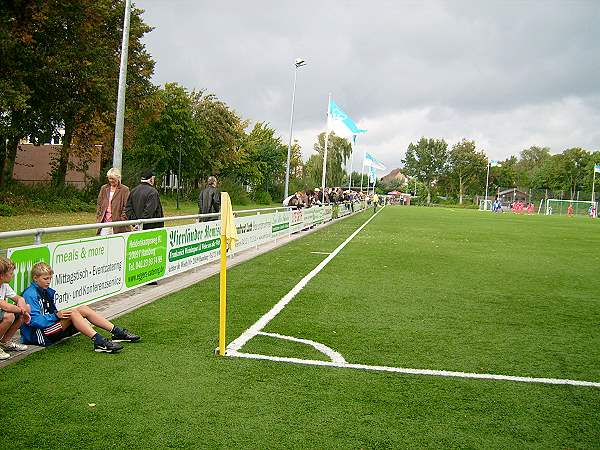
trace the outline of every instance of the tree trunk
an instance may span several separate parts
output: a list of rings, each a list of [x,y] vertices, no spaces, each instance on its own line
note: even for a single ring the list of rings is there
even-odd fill
[[[2,166],[1,184],[4,186],[12,180],[13,176],[14,166],[19,142],[19,138],[11,137],[6,142],[6,147],[4,156],[4,160]]]
[[[427,204],[428,206],[431,202],[431,194],[429,185],[428,184],[426,188],[427,192]]]
[[[63,139],[63,141],[59,155],[58,160],[53,170],[52,182],[54,186],[64,186],[65,182],[66,175],[68,168],[68,164],[70,153],[72,136],[73,134],[73,126],[65,124],[65,133]]]
[[[4,163],[6,158],[7,144],[7,139],[5,135],[0,135],[0,185],[1,187],[4,183],[4,175],[3,171]]]
[[[462,205],[463,203],[463,194],[464,188],[462,178],[462,176],[459,176],[459,204]]]

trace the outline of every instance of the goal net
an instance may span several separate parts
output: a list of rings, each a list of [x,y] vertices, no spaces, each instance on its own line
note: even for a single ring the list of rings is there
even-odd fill
[[[548,199],[546,203],[545,214],[548,215],[568,215],[571,208],[572,210],[571,215],[591,215],[591,208],[593,208],[595,214],[597,210],[597,202],[587,201],[552,199]]]
[[[482,211],[492,211],[492,200],[488,200],[480,200],[479,205],[479,210]]]

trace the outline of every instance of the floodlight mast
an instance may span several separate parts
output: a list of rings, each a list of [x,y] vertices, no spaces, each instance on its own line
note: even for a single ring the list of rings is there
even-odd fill
[[[126,0],[125,5],[123,29],[120,64],[116,117],[113,153],[113,167],[120,170],[122,169],[122,158],[123,136],[124,123],[125,101],[126,80],[127,74],[128,48],[130,24],[131,0]]]
[[[284,196],[284,200],[288,197],[289,193],[290,162],[291,156],[292,135],[294,112],[295,97],[297,74],[297,69],[302,66],[306,65],[306,61],[301,58],[296,58],[294,62],[294,77],[293,86],[292,101],[290,121],[289,134],[288,150],[287,155],[286,172],[285,183]]]

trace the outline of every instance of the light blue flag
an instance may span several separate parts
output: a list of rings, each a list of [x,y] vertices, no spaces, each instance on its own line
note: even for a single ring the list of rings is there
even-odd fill
[[[368,130],[359,129],[351,118],[331,99],[330,100],[328,110],[328,131],[333,131],[340,136],[350,136],[365,132]]]
[[[368,175],[369,177],[370,183],[375,183],[376,179],[376,172],[374,167],[369,167]]]
[[[386,170],[386,166],[369,153],[365,153],[364,164],[366,167],[370,167],[374,169],[382,170]]]
[[[600,164],[595,164],[594,169],[594,173],[599,172],[600,174]]]

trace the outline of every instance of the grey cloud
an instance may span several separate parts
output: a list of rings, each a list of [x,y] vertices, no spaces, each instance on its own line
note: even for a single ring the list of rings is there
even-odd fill
[[[525,127],[522,123],[516,128],[534,130],[543,137],[543,117],[519,116],[519,111],[534,111],[537,104],[547,114],[549,105],[562,105],[562,100],[569,98],[581,99],[589,113],[596,114],[600,109],[597,99],[600,89],[596,74],[600,72],[599,33],[600,2],[587,1],[411,2],[385,1],[292,1],[218,2],[139,0],[135,4],[146,11],[145,20],[156,28],[147,38],[147,47],[157,62],[155,82],[178,81],[190,88],[206,88],[227,102],[245,118],[270,122],[287,142],[294,58],[300,56],[308,60],[308,66],[299,69],[294,128],[307,154],[315,141],[304,137],[310,131],[324,129],[327,97],[331,91],[336,100],[357,122],[402,116],[402,112],[427,110],[431,120],[382,126],[379,136],[371,132],[363,140],[374,147],[385,142],[400,142],[402,136],[431,135],[444,120],[454,127],[444,131],[459,135],[470,133],[490,142],[495,141],[494,123],[472,122],[475,116],[532,121]],[[505,127],[510,136],[502,140],[500,151],[507,155],[514,150],[512,140],[528,141],[526,132],[515,133]],[[578,135],[598,136],[593,128],[578,131]],[[567,122],[578,122],[577,118],[562,117]],[[408,126],[424,127],[411,131]]]

